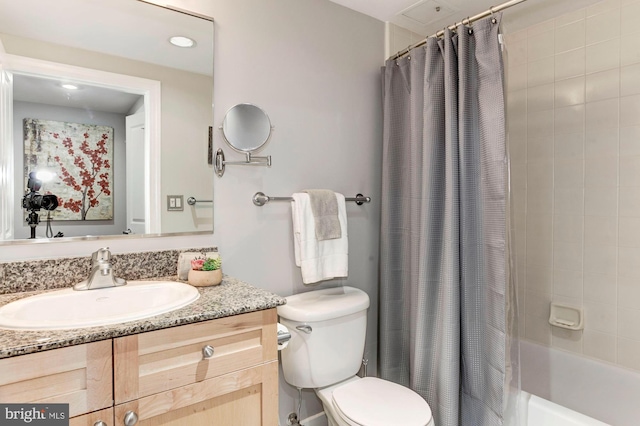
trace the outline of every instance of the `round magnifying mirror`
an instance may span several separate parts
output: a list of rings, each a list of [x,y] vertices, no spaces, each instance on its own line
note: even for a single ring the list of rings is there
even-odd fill
[[[270,137],[272,129],[270,120],[266,113],[258,106],[244,103],[233,106],[225,115],[222,126],[222,132],[225,139],[232,148],[240,152],[251,153],[256,151],[263,147],[268,141]]]

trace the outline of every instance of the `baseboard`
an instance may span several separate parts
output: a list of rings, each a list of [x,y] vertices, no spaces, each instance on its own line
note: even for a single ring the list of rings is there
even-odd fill
[[[327,419],[325,414],[324,411],[319,413],[312,416],[305,418],[299,423],[303,426],[327,426]]]

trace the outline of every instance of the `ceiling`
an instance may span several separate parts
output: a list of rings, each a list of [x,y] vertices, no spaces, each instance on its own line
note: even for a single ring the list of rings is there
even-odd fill
[[[445,27],[485,11],[506,1],[507,0],[331,0],[333,2],[383,21],[392,23],[424,36],[431,35]],[[549,19],[572,10],[585,7],[601,0],[526,0],[525,2],[511,7],[504,15],[503,26],[513,29],[520,28]]]

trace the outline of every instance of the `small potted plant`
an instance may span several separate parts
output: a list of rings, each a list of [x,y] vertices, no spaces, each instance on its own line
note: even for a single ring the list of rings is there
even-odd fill
[[[221,257],[212,258],[204,257],[200,257],[191,261],[191,269],[188,274],[188,282],[194,286],[211,286],[220,284],[222,280],[221,263]]]

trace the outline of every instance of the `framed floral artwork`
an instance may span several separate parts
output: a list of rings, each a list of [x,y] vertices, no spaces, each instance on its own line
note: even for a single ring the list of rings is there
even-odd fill
[[[112,177],[113,149],[113,127],[27,118],[26,118],[24,118],[24,166],[25,184],[31,171],[47,170],[56,174],[51,181],[44,183],[41,193],[58,196],[59,207],[51,213],[53,220],[113,220],[113,181]]]

